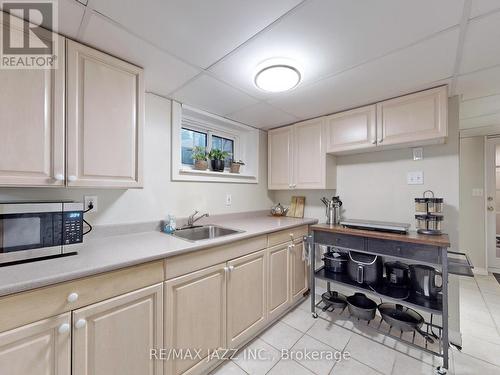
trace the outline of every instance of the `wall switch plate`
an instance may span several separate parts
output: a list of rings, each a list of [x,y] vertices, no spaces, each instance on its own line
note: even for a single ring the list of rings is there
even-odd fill
[[[483,188],[473,188],[472,191],[472,196],[475,197],[482,197],[484,195],[484,191]]]
[[[414,161],[423,160],[423,149],[422,147],[412,148],[413,154],[413,159]]]
[[[412,172],[408,172],[407,175],[407,184],[410,185],[421,185],[425,182],[424,181],[423,171],[414,171]]]
[[[226,206],[231,206],[232,202],[232,195],[230,194],[226,194]]]
[[[89,204],[92,203],[93,207],[91,211],[92,212],[97,212],[98,210],[98,197],[96,196],[84,196],[84,210],[86,210],[89,208]]]

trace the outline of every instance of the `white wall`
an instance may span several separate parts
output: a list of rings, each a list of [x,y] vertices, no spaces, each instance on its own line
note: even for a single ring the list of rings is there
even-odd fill
[[[424,147],[424,160],[413,162],[412,149],[390,150],[337,157],[337,189],[333,191],[279,191],[274,193],[274,201],[289,204],[291,195],[306,195],[305,215],[315,217],[325,222],[324,205],[318,200],[323,196],[339,195],[343,203],[343,217],[353,219],[367,219],[410,223],[414,229],[414,198],[421,196],[425,190],[433,190],[436,196],[445,198],[445,212],[444,231],[449,233],[454,248],[458,248],[459,174],[458,104],[458,103],[458,97],[449,99],[449,136],[446,144]],[[424,171],[424,185],[407,185],[406,178],[409,171]]]
[[[93,224],[115,224],[163,220],[168,212],[180,217],[185,217],[192,213],[194,209],[215,214],[264,209],[268,209],[272,203],[267,190],[267,133],[260,131],[260,153],[259,184],[202,183],[196,182],[172,182],[170,178],[170,165],[171,101],[152,94],[146,94],[146,119],[144,137],[144,189],[133,190],[44,188],[0,188],[0,200],[71,199],[81,201],[84,195],[98,195],[99,212],[94,214],[88,213],[88,217]],[[232,205],[229,207],[225,205],[226,192],[232,194]]]

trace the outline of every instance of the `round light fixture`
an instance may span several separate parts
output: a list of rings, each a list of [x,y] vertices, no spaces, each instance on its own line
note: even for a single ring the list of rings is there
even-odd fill
[[[255,84],[259,89],[270,92],[281,92],[289,90],[297,86],[302,78],[299,70],[290,65],[282,64],[278,64],[269,66],[259,70],[255,77]]]

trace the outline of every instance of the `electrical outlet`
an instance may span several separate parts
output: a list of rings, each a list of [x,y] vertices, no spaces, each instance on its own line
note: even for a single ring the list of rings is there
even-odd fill
[[[415,171],[413,172],[408,172],[407,175],[407,184],[410,185],[420,185],[424,184],[424,180],[423,171]]]
[[[84,210],[90,209],[89,208],[90,203],[92,203],[93,207],[91,211],[92,212],[97,212],[98,210],[98,197],[96,196],[84,196]]]
[[[231,206],[232,202],[232,195],[230,194],[226,194],[226,206]]]
[[[423,155],[423,148],[421,147],[417,147],[419,148],[414,148],[412,149],[413,155],[413,159],[414,161],[423,160],[424,156]]]

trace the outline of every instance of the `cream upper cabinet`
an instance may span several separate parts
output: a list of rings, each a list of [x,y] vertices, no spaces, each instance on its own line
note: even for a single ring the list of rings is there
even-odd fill
[[[64,114],[65,48],[63,37],[55,36],[58,47],[58,69],[35,70],[15,69],[0,69],[0,186],[63,186],[65,177],[64,151],[65,153],[64,134],[65,125]],[[22,41],[24,35],[22,31],[12,27],[11,32],[11,39]],[[29,38],[38,38],[33,34],[29,34]]]
[[[161,375],[163,371],[163,361],[150,359],[150,349],[161,349],[163,345],[163,284],[157,284],[73,311],[73,318],[72,375],[107,375],[111,374],[132,375]]]
[[[20,327],[12,330],[0,333],[0,373],[11,375],[71,375],[71,313],[66,313],[61,315],[26,325]]]
[[[228,348],[237,348],[244,342],[256,334],[265,324],[267,320],[267,257],[266,250],[262,250],[236,259],[228,262],[227,305],[227,344]]]
[[[325,129],[323,119],[314,119],[274,130],[269,131],[268,140],[268,189],[273,190],[304,189],[333,189],[336,185],[336,172],[334,156],[326,154],[325,141]]]
[[[143,69],[73,41],[67,40],[67,186],[133,188],[142,186],[142,144],[144,116],[144,94]]]
[[[448,101],[447,86],[437,88],[408,95],[385,101],[377,104],[377,143],[382,146],[400,144],[421,142],[431,140],[444,142],[447,135],[447,99]]]
[[[327,152],[332,153],[336,153],[362,149],[368,149],[376,147],[377,142],[376,133],[376,104],[352,110],[331,115],[325,118],[327,131]]]
[[[290,262],[290,244],[281,244],[268,249],[268,262],[269,266],[268,277],[268,313],[269,319],[273,319],[283,313],[290,305]]]
[[[291,273],[291,302],[293,303],[303,298],[303,294],[308,290],[308,268],[307,263],[303,256],[303,248],[304,244],[303,241],[296,241],[291,247],[290,255]]]
[[[268,185],[269,189],[279,190],[291,188],[293,155],[292,150],[293,146],[292,141],[292,127],[284,127],[279,129],[268,131]]]
[[[165,361],[164,370],[164,375],[193,374],[205,374],[211,363],[206,359],[209,352],[226,346],[226,262],[211,267],[169,280],[165,284],[165,338],[164,347],[174,349],[193,349],[201,350],[201,358],[194,357],[196,353],[192,352],[193,358],[188,357],[181,359],[177,358],[173,360]]]

